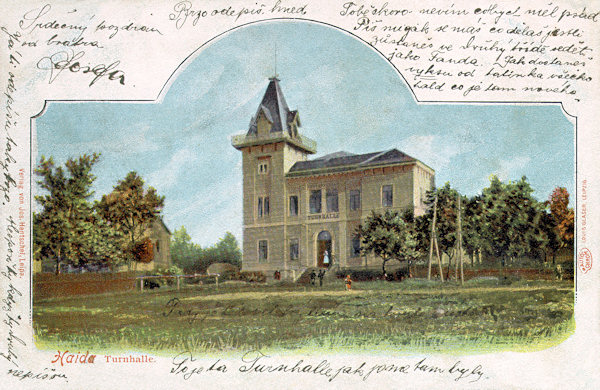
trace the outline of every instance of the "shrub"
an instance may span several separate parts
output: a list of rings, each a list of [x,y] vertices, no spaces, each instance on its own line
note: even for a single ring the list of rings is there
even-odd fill
[[[154,273],[155,275],[160,276],[168,276],[183,275],[183,270],[179,267],[175,265],[170,266],[172,267],[166,268],[158,268]],[[171,286],[176,284],[176,278],[160,278],[159,281],[162,285],[167,285]]]
[[[571,262],[568,262],[562,263],[563,275],[563,280],[574,280],[574,264],[571,260]]]
[[[207,269],[207,273],[210,274],[218,274],[223,275],[228,272],[238,273],[239,269],[237,266],[227,263],[212,263]]]
[[[521,277],[517,275],[511,274],[507,275],[505,275],[500,277],[499,280],[499,284],[502,285],[511,285],[511,284],[520,280],[521,280]]]
[[[349,270],[345,271],[339,271],[335,274],[337,278],[345,278],[349,274],[354,281],[368,281],[382,279],[383,275],[381,271],[369,270]]]
[[[255,271],[245,271],[239,273],[239,279],[237,280],[242,280],[248,282],[257,282],[261,283],[266,282],[266,276],[263,272]]]

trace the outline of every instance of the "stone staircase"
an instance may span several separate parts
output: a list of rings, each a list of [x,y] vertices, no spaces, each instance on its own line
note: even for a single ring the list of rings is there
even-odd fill
[[[310,284],[310,273],[314,270],[316,273],[317,271],[315,267],[308,267],[304,269],[304,271],[296,278],[295,282],[299,284],[303,284],[306,285]]]
[[[320,269],[321,268],[315,267],[308,267],[296,278],[295,282],[299,284],[308,285],[310,284],[310,274],[313,270],[317,275]],[[326,281],[331,281],[336,280],[336,274],[340,266],[334,265],[326,270],[323,280]],[[316,278],[316,283],[318,283],[318,278]]]

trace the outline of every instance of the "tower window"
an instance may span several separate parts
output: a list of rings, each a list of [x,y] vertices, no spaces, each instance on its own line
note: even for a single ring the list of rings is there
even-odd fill
[[[259,262],[266,262],[268,258],[268,241],[266,240],[260,240],[258,243],[258,258]]]
[[[296,239],[290,239],[290,260],[298,260],[299,256],[299,241],[296,237]]]
[[[267,174],[268,172],[268,166],[269,166],[268,162],[264,161],[266,162],[259,162],[258,165],[258,173],[261,174]]]
[[[269,201],[269,197],[259,197],[258,199],[257,210],[257,214],[259,218],[270,215],[269,214],[270,208]]]
[[[259,196],[258,201],[257,214],[259,218],[261,218],[263,214],[263,205],[262,207],[263,202],[263,198]]]
[[[289,197],[289,215],[292,216],[297,216],[298,214],[298,196],[294,195]]]

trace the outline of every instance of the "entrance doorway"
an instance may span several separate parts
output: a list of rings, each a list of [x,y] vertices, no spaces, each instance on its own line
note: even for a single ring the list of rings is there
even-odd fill
[[[327,231],[323,231],[318,234],[317,239],[317,267],[322,268],[327,268],[331,266],[332,262],[332,245],[331,234]]]

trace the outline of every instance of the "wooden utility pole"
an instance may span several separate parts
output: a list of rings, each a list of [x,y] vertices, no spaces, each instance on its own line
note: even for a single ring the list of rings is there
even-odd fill
[[[438,198],[436,193],[434,204],[434,210],[431,228],[430,247],[428,266],[428,281],[431,277],[431,272],[433,252],[434,246],[435,245],[439,268],[439,273],[442,282],[444,280],[443,273],[437,240],[436,226],[437,216],[437,206]]]
[[[442,282],[444,281],[443,272],[440,254],[437,239],[437,232],[434,237],[435,243],[435,247],[438,260],[439,270],[440,277]]]
[[[458,244],[457,246],[458,254],[460,261],[461,283],[462,286],[464,283],[464,279],[463,258],[462,235],[461,211],[461,198],[459,193],[458,196]],[[457,260],[456,267],[457,269],[458,267],[458,262]]]
[[[436,220],[437,198],[437,194],[434,201],[434,206],[433,217],[431,225],[430,243],[430,247],[428,263],[428,275],[427,279],[430,280],[431,276],[432,261],[434,244],[435,226]]]

